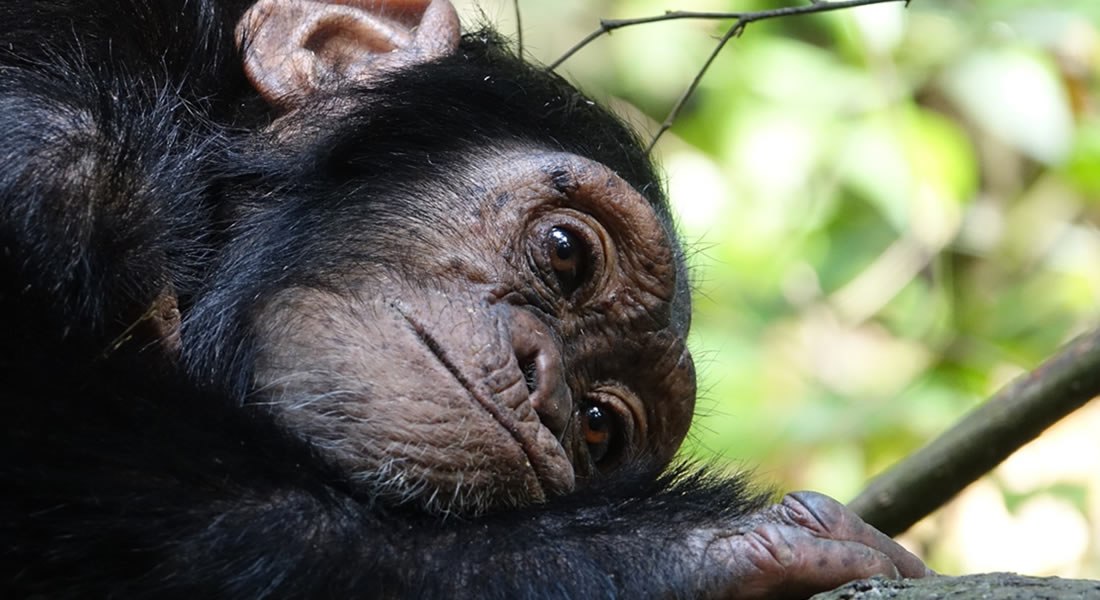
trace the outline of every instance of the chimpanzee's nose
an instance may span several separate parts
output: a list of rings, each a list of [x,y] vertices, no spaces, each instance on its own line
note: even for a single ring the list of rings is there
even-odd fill
[[[554,435],[560,439],[568,423],[572,407],[571,394],[565,380],[561,356],[556,339],[547,326],[526,310],[515,309],[512,326],[513,346],[518,364],[524,375],[531,404],[542,422]]]

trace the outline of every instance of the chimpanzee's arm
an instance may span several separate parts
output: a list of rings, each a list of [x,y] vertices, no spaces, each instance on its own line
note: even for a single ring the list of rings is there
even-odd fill
[[[75,410],[78,421],[54,421],[42,402],[16,415],[29,437],[49,437],[46,426],[56,433],[55,443],[37,451],[49,454],[51,468],[20,472],[11,464],[0,468],[6,493],[26,502],[26,515],[4,515],[4,539],[15,540],[0,561],[5,584],[18,597],[44,593],[52,597],[125,597],[314,598],[320,597],[579,598],[714,598],[801,597],[857,577],[876,574],[918,576],[925,573],[919,561],[827,499],[814,495],[798,495],[770,508],[740,480],[656,477],[626,473],[580,494],[536,506],[479,517],[442,519],[372,504],[369,498],[355,498],[328,480],[309,453],[263,424],[189,394],[186,410],[167,392],[155,401],[141,398],[137,389],[125,402],[90,398],[87,411]],[[4,454],[17,451],[10,439],[4,441]],[[113,446],[101,441],[106,434],[114,435]],[[141,426],[120,430],[118,422]]]

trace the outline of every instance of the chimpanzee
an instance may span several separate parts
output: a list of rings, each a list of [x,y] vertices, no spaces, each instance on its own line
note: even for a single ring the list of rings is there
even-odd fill
[[[693,466],[669,466],[690,422],[695,392],[692,362],[685,345],[690,306],[687,274],[658,177],[630,130],[558,77],[517,58],[491,30],[461,34],[454,10],[445,0],[126,0],[3,0],[0,6],[0,358],[3,435],[0,445],[0,595],[6,598],[799,598],[865,575],[922,576],[922,563],[832,500],[810,493],[791,494],[775,505],[739,476],[717,475]]]

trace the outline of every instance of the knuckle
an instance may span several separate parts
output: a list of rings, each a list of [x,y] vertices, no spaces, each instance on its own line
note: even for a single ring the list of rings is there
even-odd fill
[[[798,557],[796,548],[783,533],[783,527],[775,524],[768,523],[756,527],[748,532],[743,536],[745,557],[757,569],[768,572],[775,571],[784,572],[797,565]]]

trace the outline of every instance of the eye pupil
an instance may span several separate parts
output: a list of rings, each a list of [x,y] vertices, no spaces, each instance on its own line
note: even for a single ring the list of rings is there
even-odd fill
[[[583,241],[574,233],[564,228],[556,227],[549,230],[546,250],[549,256],[550,266],[557,281],[561,292],[566,295],[570,294],[583,284],[586,273],[586,248]]]
[[[594,467],[601,470],[611,468],[622,459],[624,444],[624,436],[628,435],[618,412],[610,405],[606,404],[594,396],[585,401],[579,412],[580,429],[586,446],[588,457]]]
[[[599,406],[592,406],[587,409],[586,414],[588,428],[595,431],[601,431],[606,429],[607,425],[606,420],[606,416],[603,411]]]
[[[575,250],[571,236],[562,230],[555,228],[551,234],[553,237],[556,245],[555,250],[555,254],[557,258],[564,261],[571,258]]]
[[[609,429],[610,423],[610,419],[602,408],[594,405],[587,408],[584,415],[584,431],[586,442],[593,446],[598,446],[606,443],[610,434]]]

